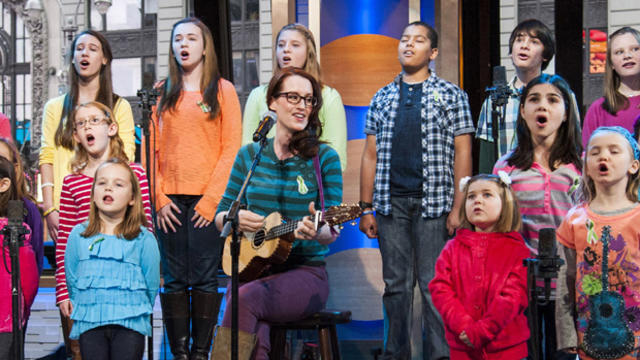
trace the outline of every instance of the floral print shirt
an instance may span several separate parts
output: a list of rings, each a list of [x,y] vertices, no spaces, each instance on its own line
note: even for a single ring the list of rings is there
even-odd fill
[[[567,264],[568,269],[574,268],[576,274],[566,274],[566,278],[571,278],[575,275],[575,301],[574,305],[576,310],[575,325],[577,332],[579,354],[582,359],[589,359],[582,350],[584,336],[591,317],[589,305],[589,297],[602,292],[602,266],[603,250],[601,238],[604,225],[611,225],[608,257],[609,291],[616,291],[625,299],[623,318],[635,335],[635,346],[632,352],[620,359],[637,359],[640,355],[640,282],[640,205],[621,214],[609,216],[599,215],[590,210],[587,205],[582,204],[571,209],[557,231],[557,241],[569,249],[575,250],[575,264]]]

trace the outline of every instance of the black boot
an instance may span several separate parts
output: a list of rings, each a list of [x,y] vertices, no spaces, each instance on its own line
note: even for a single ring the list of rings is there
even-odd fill
[[[196,290],[192,290],[192,310],[191,314],[192,322],[192,336],[193,340],[190,359],[193,360],[207,360],[212,340],[213,329],[216,324],[219,310],[223,294],[215,293],[209,293]]]
[[[164,322],[172,354],[175,360],[189,360],[189,322],[190,318],[189,313],[189,297],[186,291],[171,293],[160,293],[160,297]]]

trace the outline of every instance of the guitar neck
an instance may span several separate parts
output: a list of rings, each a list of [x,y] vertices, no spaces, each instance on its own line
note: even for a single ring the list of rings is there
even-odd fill
[[[602,277],[601,275],[602,281],[603,291],[609,291],[608,272],[608,245],[610,226],[604,226],[602,232],[603,255],[602,258]]]

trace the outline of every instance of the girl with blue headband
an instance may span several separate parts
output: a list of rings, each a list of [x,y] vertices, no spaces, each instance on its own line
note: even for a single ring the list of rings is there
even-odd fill
[[[566,260],[566,265],[560,269],[557,285],[556,324],[558,335],[558,348],[571,352],[578,352],[581,358],[635,359],[640,355],[636,341],[640,336],[640,234],[640,207],[637,199],[638,187],[640,183],[640,150],[637,143],[626,129],[616,126],[598,128],[590,137],[585,153],[582,187],[584,202],[571,209],[557,231],[557,239],[561,247],[561,254]]]

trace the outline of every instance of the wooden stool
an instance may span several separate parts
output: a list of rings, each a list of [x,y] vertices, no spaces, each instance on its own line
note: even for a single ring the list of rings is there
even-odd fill
[[[351,311],[332,310],[324,309],[304,319],[297,321],[282,323],[272,323],[270,332],[271,344],[271,348],[270,359],[280,360],[284,359],[287,330],[317,329],[321,360],[327,360],[333,359],[340,360],[340,351],[337,337],[336,324],[341,324],[351,322]]]

